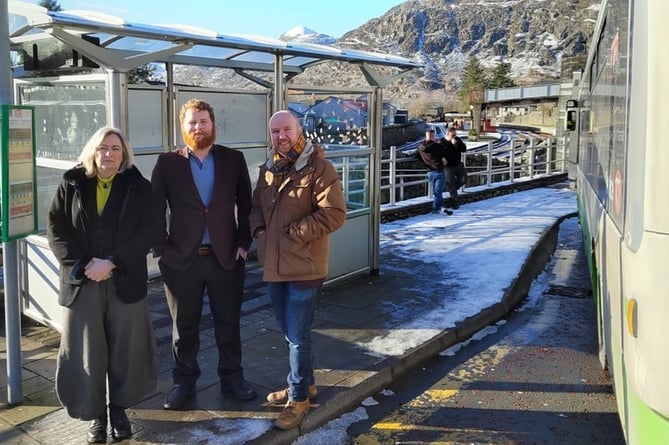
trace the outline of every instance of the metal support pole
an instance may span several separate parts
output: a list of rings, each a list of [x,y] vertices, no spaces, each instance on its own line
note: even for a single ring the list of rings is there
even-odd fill
[[[274,72],[274,88],[273,93],[272,114],[277,112],[286,108],[285,97],[285,91],[283,63],[283,57],[280,53],[275,55]]]
[[[174,80],[173,65],[170,61],[165,63],[166,79],[166,91],[167,137],[166,146],[163,151],[170,151],[176,148],[176,146],[179,136],[177,133],[179,125],[179,119],[176,108],[176,93],[174,89]]]
[[[23,402],[22,389],[21,328],[20,307],[18,284],[17,241],[3,242],[4,293],[7,360],[6,364],[7,372],[7,390],[8,404],[12,406]],[[12,103],[12,78],[10,68],[6,62],[10,60],[10,54],[9,35],[6,26],[4,31],[0,32],[0,59],[5,60],[0,71],[0,105]],[[0,2],[0,25],[9,23],[8,14],[8,2]]]
[[[380,208],[380,183],[381,169],[382,147],[382,133],[383,99],[382,88],[375,87],[372,94],[370,119],[371,125],[367,126],[372,130],[369,138],[370,146],[373,150],[370,183],[372,194],[371,208],[373,212],[371,224],[371,231],[372,235],[370,241],[371,258],[370,265],[371,273],[378,273],[380,265],[380,225],[381,221]]]
[[[127,74],[109,70],[107,84],[107,101],[108,105],[107,110],[108,117],[107,120],[108,124],[121,130],[124,134],[128,135],[129,131],[128,117],[127,82]]]
[[[5,314],[7,361],[7,401],[9,405],[16,405],[22,403],[23,399],[22,392],[22,364],[21,341],[21,328],[20,307],[18,287],[17,246],[17,241],[3,242],[4,293]]]

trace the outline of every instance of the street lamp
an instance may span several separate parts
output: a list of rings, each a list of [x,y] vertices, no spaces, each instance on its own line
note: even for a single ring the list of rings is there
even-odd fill
[[[474,115],[473,112],[474,106],[470,104],[469,109],[470,107],[470,116],[472,120],[472,124],[473,123],[473,119]]]

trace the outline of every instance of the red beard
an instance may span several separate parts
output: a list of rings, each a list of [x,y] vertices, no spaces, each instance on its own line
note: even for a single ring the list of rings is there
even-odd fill
[[[210,134],[202,133],[199,134],[191,133],[182,130],[182,137],[186,145],[193,150],[206,148],[213,144],[215,140],[215,129],[212,129],[212,131]]]

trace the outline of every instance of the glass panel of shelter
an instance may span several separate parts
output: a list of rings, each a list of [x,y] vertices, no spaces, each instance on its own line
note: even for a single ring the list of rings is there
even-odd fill
[[[307,92],[301,93],[291,90],[287,100],[289,109],[298,116],[306,137],[324,148],[327,157],[334,165],[339,175],[349,211],[368,210],[370,206],[370,175],[371,155],[368,134],[370,95],[365,93],[351,94],[320,91],[316,94]],[[336,156],[338,151],[346,151],[346,156]]]

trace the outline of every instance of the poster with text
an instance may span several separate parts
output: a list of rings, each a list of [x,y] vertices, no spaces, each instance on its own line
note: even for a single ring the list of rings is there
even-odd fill
[[[2,110],[2,191],[2,242],[26,236],[36,231],[37,224],[36,203],[36,186],[34,116],[34,111],[33,107],[3,105]]]

